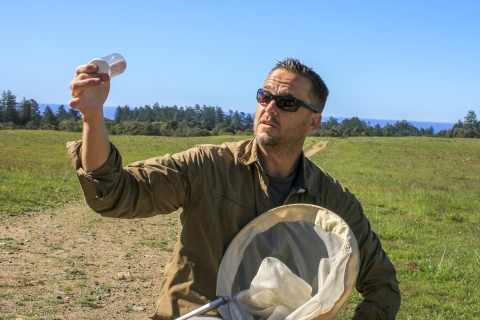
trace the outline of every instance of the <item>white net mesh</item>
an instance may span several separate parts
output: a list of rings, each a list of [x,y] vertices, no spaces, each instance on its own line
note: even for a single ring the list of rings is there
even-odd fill
[[[231,298],[229,303],[219,308],[223,318],[232,320],[239,319],[267,319],[271,320],[284,319],[333,319],[347,300],[353,290],[359,266],[359,256],[357,243],[351,230],[339,216],[321,207],[302,204],[295,204],[276,208],[258,217],[241,230],[230,245],[223,259],[220,267],[217,285],[217,295]]]

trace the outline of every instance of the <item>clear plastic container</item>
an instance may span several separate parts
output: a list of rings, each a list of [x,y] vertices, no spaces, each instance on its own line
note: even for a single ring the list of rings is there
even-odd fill
[[[126,68],[126,61],[122,54],[114,53],[101,58],[96,58],[88,62],[97,65],[99,69],[97,73],[106,73],[112,78],[123,73]]]

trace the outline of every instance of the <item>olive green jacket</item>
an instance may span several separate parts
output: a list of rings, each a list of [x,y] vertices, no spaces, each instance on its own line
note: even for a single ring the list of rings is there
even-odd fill
[[[81,141],[67,143],[72,163],[78,176],[87,203],[93,210],[106,217],[125,218],[138,218],[170,213],[181,208],[179,240],[176,244],[171,260],[166,266],[154,319],[174,319],[216,298],[216,283],[219,266],[226,249],[239,230],[256,217],[270,209],[269,199],[267,190],[268,178],[258,161],[256,140],[225,143],[221,145],[200,145],[181,153],[159,157],[133,163],[122,169],[121,155],[113,145],[108,159],[102,167],[92,172],[84,172],[78,157]],[[339,214],[352,229],[358,242],[361,258],[360,271],[355,288],[363,294],[364,300],[358,306],[353,319],[394,319],[400,304],[400,296],[395,269],[382,249],[379,238],[372,230],[360,204],[352,193],[302,154],[297,181],[284,204],[303,203],[318,205]]]

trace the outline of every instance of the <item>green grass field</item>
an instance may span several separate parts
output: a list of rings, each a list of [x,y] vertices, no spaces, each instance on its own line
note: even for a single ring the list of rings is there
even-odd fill
[[[312,160],[346,185],[361,201],[373,228],[382,240],[384,248],[397,268],[403,299],[398,319],[480,319],[480,243],[479,239],[480,223],[480,139],[447,139],[418,137],[396,138],[365,137],[359,138],[309,138],[305,143],[306,147],[315,141],[329,140],[327,147],[313,156]],[[82,199],[82,195],[75,175],[66,154],[65,142],[81,138],[80,134],[48,131],[0,131],[0,219],[30,211],[39,211]],[[247,137],[231,136],[188,138],[115,136],[110,138],[122,152],[125,164],[133,161],[184,150],[198,143],[220,143],[227,140],[239,140]],[[360,296],[356,293],[339,319],[349,319]]]

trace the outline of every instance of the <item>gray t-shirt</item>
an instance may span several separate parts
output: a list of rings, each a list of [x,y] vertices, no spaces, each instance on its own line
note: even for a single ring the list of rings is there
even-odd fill
[[[271,209],[283,205],[294,185],[297,177],[298,170],[295,170],[289,177],[283,178],[279,178],[268,176],[269,180],[268,188],[267,189],[270,201]]]

